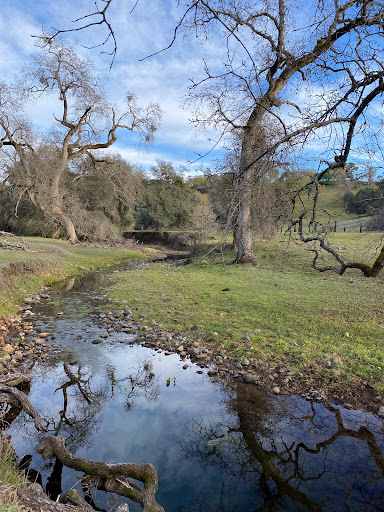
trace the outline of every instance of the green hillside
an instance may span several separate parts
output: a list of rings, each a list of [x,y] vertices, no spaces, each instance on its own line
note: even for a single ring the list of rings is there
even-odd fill
[[[356,232],[360,231],[360,226],[365,227],[370,218],[370,216],[353,214],[346,212],[342,198],[344,193],[340,188],[334,185],[322,185],[321,184],[316,217],[319,227],[329,225],[334,226],[335,221],[337,231],[344,231],[344,227],[346,232]],[[310,207],[312,203],[310,198],[305,201],[305,206]],[[361,187],[360,187],[353,190],[355,194]]]

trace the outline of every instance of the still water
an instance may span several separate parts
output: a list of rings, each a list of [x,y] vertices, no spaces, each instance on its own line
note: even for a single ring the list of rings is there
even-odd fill
[[[29,398],[44,418],[49,421],[49,433],[67,436],[67,446],[74,455],[107,462],[150,462],[155,465],[160,480],[156,500],[169,512],[338,511],[384,511],[384,423],[377,416],[336,406],[329,407],[296,397],[272,396],[251,385],[197,374],[198,367],[191,364],[185,371],[178,355],[168,355],[131,343],[133,335],[118,332],[111,333],[101,344],[91,344],[104,330],[96,325],[91,314],[102,302],[101,294],[110,277],[102,273],[94,273],[67,283],[52,291],[50,300],[34,307],[34,328],[51,333],[50,343],[52,358],[34,367]],[[22,413],[13,420],[9,429],[17,455],[27,461],[32,473],[53,497],[79,483],[76,472],[63,467],[59,462],[43,460],[35,451],[45,435],[36,432],[32,422]],[[93,497],[95,505],[102,511],[116,504],[113,497],[98,490]],[[142,510],[138,504],[129,503],[131,512]]]

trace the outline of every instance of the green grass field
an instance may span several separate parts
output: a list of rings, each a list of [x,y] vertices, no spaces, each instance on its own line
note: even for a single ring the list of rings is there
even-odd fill
[[[115,301],[136,305],[138,315],[144,315],[148,324],[153,320],[161,323],[166,330],[176,329],[204,340],[222,344],[236,357],[252,357],[284,365],[297,372],[310,364],[315,371],[326,375],[328,366],[341,372],[347,381],[367,380],[380,392],[384,386],[384,285],[380,279],[366,279],[356,271],[351,271],[342,276],[331,273],[320,273],[310,268],[311,256],[302,246],[279,240],[259,243],[258,256],[260,267],[229,265],[203,259],[200,264],[174,267],[164,264],[152,264],[134,272],[126,272],[119,276],[119,281],[108,292]],[[333,243],[339,244],[348,255],[373,257],[376,236],[343,233],[332,235]],[[228,261],[234,256],[227,252]],[[367,254],[367,244],[372,249]]]
[[[87,270],[98,267],[103,267],[114,264],[124,260],[142,259],[148,256],[138,249],[130,249],[85,245],[73,245],[61,240],[53,240],[34,237],[23,237],[30,247],[29,251],[0,249],[0,314],[7,315],[16,311],[19,305],[27,294],[37,292],[43,286]],[[151,254],[149,249],[146,254]]]
[[[133,314],[145,324],[150,324],[153,319],[169,331],[176,330],[205,344],[221,345],[235,358],[254,358],[288,368],[297,374],[306,369],[336,390],[360,385],[363,381],[371,384],[378,393],[384,393],[384,282],[380,279],[365,279],[358,271],[352,270],[341,276],[331,273],[318,273],[310,267],[312,255],[304,247],[278,235],[273,241],[256,241],[255,246],[259,267],[222,264],[220,254],[205,255],[203,250],[199,264],[178,266],[162,263],[150,263],[134,270],[120,272],[118,281],[107,292],[115,302],[115,308],[131,305]],[[26,294],[37,292],[42,286],[89,269],[114,264],[123,260],[144,259],[155,252],[79,245],[74,246],[62,241],[29,238],[30,251],[0,250],[0,268],[2,283],[0,291],[0,314],[14,313]],[[354,233],[332,233],[329,240],[350,259],[363,258],[371,262],[381,242],[379,235]],[[0,493],[0,512],[20,512],[10,490],[15,485],[23,485],[23,480],[12,466],[12,454],[7,446],[0,443],[0,478],[6,485],[6,492]],[[224,254],[227,263],[234,260],[234,252],[227,247]],[[332,380],[336,372],[339,376],[337,381]]]
[[[335,220],[337,224],[337,231],[342,232],[345,226],[346,232],[359,232],[360,226],[365,227],[370,218],[370,217],[358,215],[357,214],[353,215],[346,212],[344,206],[342,199],[343,193],[338,187],[332,185],[330,186],[320,185],[320,190],[316,215],[316,220],[319,224],[324,226],[329,225],[334,226]],[[312,207],[312,195],[310,199],[303,197],[304,203],[307,207]]]

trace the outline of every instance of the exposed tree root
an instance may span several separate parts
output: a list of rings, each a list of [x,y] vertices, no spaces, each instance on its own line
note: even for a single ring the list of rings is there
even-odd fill
[[[143,508],[144,512],[164,512],[164,509],[155,501],[155,496],[158,486],[158,479],[156,470],[152,464],[146,464],[140,465],[133,463],[107,464],[103,462],[96,462],[79,457],[75,457],[69,452],[65,446],[66,438],[58,436],[52,436],[45,439],[36,450],[46,459],[58,458],[65,466],[83,472],[89,477],[89,483],[108,492],[115,493],[128,498],[140,504]],[[130,478],[143,482],[144,487],[142,488],[127,479]]]

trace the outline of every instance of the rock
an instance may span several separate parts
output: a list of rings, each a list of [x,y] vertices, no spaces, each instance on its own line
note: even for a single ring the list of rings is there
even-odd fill
[[[198,330],[198,326],[197,325],[193,325],[191,328],[191,330],[196,331],[194,330]]]
[[[218,373],[218,371],[214,369],[212,369],[208,371],[208,376],[216,376]]]
[[[103,342],[103,340],[101,339],[96,339],[92,341],[92,344],[99,344]]]
[[[252,374],[247,374],[242,377],[242,381],[245,383],[256,384],[258,383],[258,379],[256,375]]]
[[[49,335],[49,333],[45,332],[43,332],[39,334],[39,338],[47,338]]]
[[[384,406],[381,406],[378,411],[377,414],[379,417],[384,418]]]
[[[273,393],[276,394],[280,394],[280,388],[277,386],[275,386],[272,390]]]
[[[241,361],[241,365],[244,366],[248,366],[250,363],[248,359],[244,359]]]
[[[188,368],[190,366],[188,364],[184,364],[183,367],[184,370]]]
[[[202,374],[205,373],[201,370],[197,370],[196,373],[198,374]]]
[[[6,344],[3,349],[3,351],[7,353],[8,354],[13,354],[15,352],[15,348],[11,345],[10,344]]]
[[[344,337],[347,337],[345,338],[349,337],[350,337],[350,336],[349,332],[345,332]]]
[[[177,348],[178,353],[179,352],[183,352],[184,350],[184,349],[183,345],[179,345]]]
[[[173,355],[173,352],[171,351],[167,351],[165,352],[164,353],[165,356]]]

